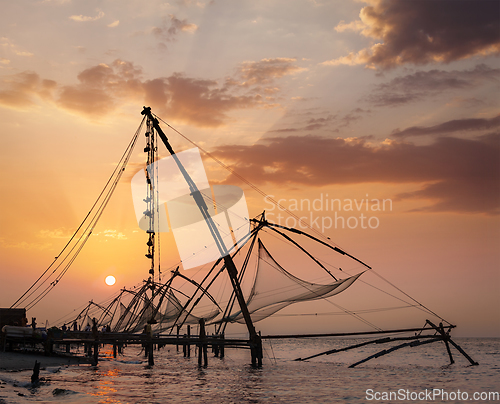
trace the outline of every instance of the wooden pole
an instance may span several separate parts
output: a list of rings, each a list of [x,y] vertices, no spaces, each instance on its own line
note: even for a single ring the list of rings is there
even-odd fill
[[[411,342],[401,344],[393,347],[386,350],[383,350],[366,358],[355,363],[349,366],[349,368],[353,368],[372,359],[380,357],[390,353],[396,350],[409,346],[413,347],[415,346],[427,344],[442,340],[441,336],[432,339],[428,339],[424,341],[419,341],[419,340]]]
[[[257,365],[259,368],[262,367],[263,352],[261,334],[259,330],[257,341]]]
[[[220,336],[222,342],[220,346],[220,353],[219,357],[221,360],[224,359],[225,353],[225,346],[224,341],[225,337],[223,332]]]
[[[213,344],[212,348],[215,357],[219,357],[220,344],[218,342],[214,344]],[[215,335],[215,338],[220,338],[220,336],[219,335]]]
[[[473,360],[460,346],[453,341],[454,340],[449,339],[449,342],[465,357],[471,364],[471,365],[475,366],[479,365],[479,363]]]
[[[203,363],[204,367],[208,367],[208,351],[206,342],[206,338],[205,321],[202,317],[199,321],[200,330],[199,333],[198,356],[198,366],[201,367],[202,363],[202,356],[203,358]]]
[[[177,327],[177,339],[179,339],[180,331],[180,327],[181,329],[180,325],[175,326]],[[176,348],[177,353],[179,350],[179,346],[177,343]]]
[[[443,337],[443,338],[447,340],[445,341],[451,343],[473,366],[475,366],[479,365],[477,361],[476,363],[463,349],[450,338],[449,334],[444,332],[444,329],[440,323],[441,327],[441,328],[432,323],[430,320],[426,320],[426,322],[437,330]]]
[[[95,366],[97,366],[98,362],[99,344],[97,340],[96,340],[93,345],[93,359],[92,364]]]
[[[443,336],[443,340],[449,356],[450,361],[450,365],[454,363],[453,355],[452,354],[449,344],[448,339],[449,341],[449,333],[446,333],[445,331],[442,323],[440,323],[439,326],[441,331],[440,331]]]
[[[254,326],[239,283],[237,269],[231,256],[226,249],[223,238],[220,234],[219,230],[209,213],[208,208],[195,183],[185,169],[169,143],[168,139],[159,125],[159,121],[151,114],[151,107],[144,107],[141,114],[146,115],[148,119],[153,125],[162,141],[173,158],[189,187],[193,198],[197,205],[210,231],[219,250],[221,257],[223,257],[226,269],[233,287],[234,293],[238,302],[249,333],[250,342],[253,347],[258,347],[260,339],[259,339]],[[259,353],[254,350],[252,352],[252,364],[254,363]]]
[[[154,364],[153,345],[151,337],[149,335],[148,339],[149,339],[147,346],[148,352],[148,364],[149,366],[153,366]]]
[[[190,356],[190,350],[191,350],[189,342],[191,337],[191,327],[189,324],[187,327],[187,332],[188,342],[186,347],[187,355],[188,359]]]

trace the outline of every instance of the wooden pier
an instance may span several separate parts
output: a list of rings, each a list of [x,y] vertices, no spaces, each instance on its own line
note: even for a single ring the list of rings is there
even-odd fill
[[[97,365],[99,358],[99,349],[105,345],[113,346],[113,358],[117,356],[125,346],[136,345],[142,346],[149,366],[154,366],[154,351],[168,345],[175,346],[178,353],[181,346],[185,358],[191,358],[191,348],[196,346],[198,355],[198,366],[208,366],[208,347],[214,356],[223,360],[226,348],[250,349],[252,366],[262,367],[262,339],[285,339],[331,337],[365,337],[389,334],[414,333],[410,336],[386,336],[356,343],[346,347],[332,349],[303,358],[297,358],[296,361],[306,361],[320,356],[333,354],[359,348],[371,344],[378,345],[396,342],[401,344],[380,351],[350,366],[355,367],[372,359],[380,357],[405,347],[415,347],[441,341],[445,345],[451,364],[455,363],[450,348],[450,344],[468,360],[471,365],[479,365],[462,348],[451,339],[450,332],[454,325],[443,326],[443,324],[436,325],[427,319],[425,327],[401,329],[357,332],[353,333],[310,334],[288,335],[258,335],[258,339],[241,339],[225,338],[224,334],[214,335],[208,335],[205,330],[205,322],[200,319],[198,336],[191,334],[191,326],[187,326],[187,332],[181,335],[179,327],[176,335],[170,335],[152,334],[150,326],[144,333],[139,334],[129,333],[65,331],[55,335],[49,334],[45,341],[38,338],[3,335],[2,341],[4,350],[8,346],[13,346],[36,349],[37,345],[41,346],[46,355],[59,354],[72,354],[71,347],[84,347],[84,353],[93,365]]]
[[[188,333],[180,335],[154,335],[146,333],[139,334],[129,333],[117,333],[109,332],[99,333],[95,337],[92,332],[66,331],[54,336],[48,336],[45,340],[33,337],[3,336],[3,350],[16,348],[26,350],[34,350],[43,352],[47,355],[74,355],[75,348],[83,347],[83,353],[93,365],[97,365],[99,360],[99,351],[103,346],[108,345],[113,347],[113,358],[117,357],[124,347],[132,345],[140,345],[144,350],[145,357],[147,357],[149,366],[154,366],[154,351],[167,346],[175,346],[178,352],[181,346],[184,357],[191,358],[192,348],[196,347],[198,354],[198,366],[208,366],[208,355],[209,347],[214,356],[223,359],[225,355],[225,349],[232,348],[248,349],[252,352],[262,353],[262,347],[247,339],[241,339],[225,338],[224,334],[216,335],[207,334],[204,327],[200,327],[200,335],[192,335],[188,326]],[[255,362],[258,366],[262,366],[262,359],[255,358]],[[252,356],[252,365],[254,361]]]

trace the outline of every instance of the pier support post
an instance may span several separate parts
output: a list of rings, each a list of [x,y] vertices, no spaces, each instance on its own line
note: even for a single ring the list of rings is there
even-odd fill
[[[187,355],[188,359],[190,356],[190,352],[191,348],[189,343],[191,336],[191,327],[189,324],[187,327],[187,334],[188,342],[186,347]]]
[[[148,358],[148,364],[149,366],[153,366],[154,364],[153,345],[151,337],[148,337],[149,340],[147,344]]]
[[[96,340],[93,345],[93,358],[92,365],[97,366],[98,362],[99,346],[99,342]]]
[[[180,327],[181,329],[180,325],[175,326],[177,327],[177,339],[179,339],[180,333]],[[177,343],[176,347],[176,351],[179,352],[179,346]]]
[[[219,357],[221,360],[224,359],[225,353],[225,346],[224,341],[225,337],[223,332],[220,336],[220,338],[222,341],[221,345],[220,346],[220,352]]]
[[[98,363],[99,343],[99,333],[98,331],[96,318],[91,319],[93,323],[92,330],[92,335],[94,339],[93,348],[94,350],[93,355],[93,359],[92,364],[96,367]]]
[[[215,357],[219,357],[219,353],[220,345],[218,341],[212,345],[212,352],[213,352]],[[219,335],[215,335],[215,337],[217,340],[221,337]]]
[[[187,345],[185,341],[184,341],[182,345],[183,349],[183,357],[187,357]],[[187,334],[184,334],[183,339],[186,340],[187,338]]]
[[[253,339],[251,341],[251,356],[252,366],[255,367],[262,367],[262,360],[263,356],[262,341],[261,337],[260,332],[259,333],[255,335]]]
[[[113,356],[116,360],[117,356],[117,344],[115,343],[113,343]]]
[[[206,338],[205,321],[202,317],[199,321],[200,330],[199,333],[198,356],[198,366],[201,367],[202,365],[202,356],[203,358],[203,363],[204,367],[207,367],[208,363],[208,349],[206,342]]]

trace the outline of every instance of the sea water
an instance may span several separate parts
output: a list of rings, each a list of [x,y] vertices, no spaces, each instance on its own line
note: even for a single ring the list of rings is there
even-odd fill
[[[456,364],[447,367],[449,360],[444,343],[438,342],[418,347],[407,347],[352,368],[347,366],[395,344],[371,345],[351,351],[322,356],[306,361],[295,361],[294,359],[365,341],[360,339],[316,338],[312,339],[264,341],[264,359],[262,368],[257,369],[250,366],[250,351],[240,349],[226,349],[225,359],[214,358],[209,352],[209,366],[200,368],[193,347],[190,359],[183,357],[181,347],[178,352],[174,345],[155,352],[155,366],[148,367],[144,354],[138,346],[125,347],[123,354],[114,359],[109,345],[101,348],[98,366],[84,365],[41,370],[42,382],[34,388],[29,384],[31,371],[1,373],[0,403],[40,402],[45,403],[282,403],[365,403],[369,402],[386,403],[408,402],[429,403],[441,402],[452,403],[500,402],[500,339],[455,339],[480,366],[469,366],[469,362],[452,347]]]

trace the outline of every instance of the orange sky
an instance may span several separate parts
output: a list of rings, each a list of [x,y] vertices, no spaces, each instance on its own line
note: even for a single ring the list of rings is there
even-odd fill
[[[0,307],[9,307],[50,264],[91,207],[139,124],[143,105],[149,105],[156,114],[301,217],[307,215],[315,229],[333,218],[366,215],[377,228],[334,228],[323,229],[326,236],[444,318],[458,325],[457,336],[500,336],[499,173],[499,3],[488,1],[437,2],[433,1],[238,1],[130,2],[49,0],[12,2],[3,6],[0,41],[0,120],[1,124]],[[147,277],[146,237],[136,224],[129,181],[145,160],[142,134],[128,168],[89,242],[58,286],[27,315],[54,322],[92,299],[100,302],[124,286],[134,286]],[[284,316],[258,323],[262,332],[354,331],[362,326],[332,315],[315,322],[304,319],[303,327]],[[271,220],[279,220],[267,200],[205,156],[204,161],[210,182],[240,185],[245,191],[251,217],[266,209]],[[359,310],[381,305],[381,297],[355,285],[338,300]],[[167,273],[179,259],[171,233],[162,235],[162,265]],[[344,200],[392,200],[392,208],[383,211],[347,209]],[[414,317],[403,312],[376,317],[377,324],[387,328],[422,318],[418,312]],[[323,199],[344,201],[333,209],[295,209],[295,201]],[[287,307],[283,314],[337,311],[330,303]],[[192,147],[185,139],[165,130],[176,151]],[[105,286],[104,277],[112,273],[118,280],[114,287]],[[379,286],[380,279],[368,272],[362,278]],[[293,266],[294,262],[282,252],[280,264]],[[355,273],[363,268],[353,262],[348,269]]]

